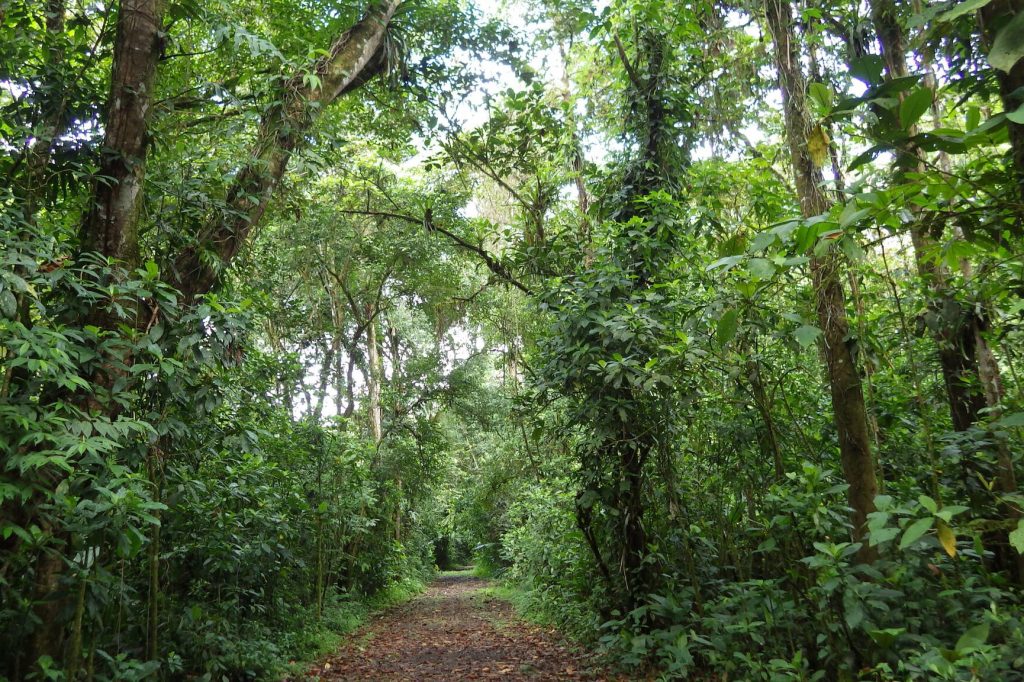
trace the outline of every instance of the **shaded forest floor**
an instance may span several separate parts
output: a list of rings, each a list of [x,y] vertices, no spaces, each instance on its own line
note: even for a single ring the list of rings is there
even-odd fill
[[[599,668],[592,654],[582,653],[552,631],[529,624],[518,618],[509,603],[488,594],[489,581],[473,577],[468,571],[443,574],[422,594],[410,601],[390,608],[372,618],[368,624],[350,636],[340,650],[308,671],[309,678],[327,680],[534,680],[608,680],[617,679]]]

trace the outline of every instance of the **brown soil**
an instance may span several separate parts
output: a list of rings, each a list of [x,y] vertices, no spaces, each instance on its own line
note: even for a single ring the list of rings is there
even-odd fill
[[[423,594],[404,604],[393,607],[374,617],[369,624],[353,635],[341,650],[309,671],[309,675],[323,680],[384,681],[525,680],[611,680],[616,678],[601,671],[591,655],[578,651],[553,631],[530,625],[518,619],[507,602],[487,596],[482,590],[489,582],[465,574],[443,576],[433,583]]]

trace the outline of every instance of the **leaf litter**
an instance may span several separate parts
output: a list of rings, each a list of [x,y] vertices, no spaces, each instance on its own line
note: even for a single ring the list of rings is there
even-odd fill
[[[467,575],[443,575],[421,595],[406,603],[392,607],[375,616],[369,624],[354,634],[340,650],[308,670],[306,679],[367,681],[516,680],[579,680],[598,681],[623,679],[601,668],[595,654],[581,651],[553,630],[526,623],[517,617],[509,603],[489,596],[482,590],[490,585],[488,581]]]

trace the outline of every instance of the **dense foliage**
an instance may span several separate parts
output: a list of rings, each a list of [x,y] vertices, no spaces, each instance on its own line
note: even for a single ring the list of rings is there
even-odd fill
[[[511,26],[490,10],[451,0],[334,2],[8,0],[0,10],[0,486],[0,677],[11,679],[271,679],[328,648],[373,606],[411,593],[439,567],[470,563],[509,582],[527,612],[602,650],[636,677],[758,679],[1015,679],[1024,667],[1024,499],[1017,478],[1024,449],[1024,40],[1024,9],[1014,0],[824,2],[615,0],[607,3],[510,2]]]

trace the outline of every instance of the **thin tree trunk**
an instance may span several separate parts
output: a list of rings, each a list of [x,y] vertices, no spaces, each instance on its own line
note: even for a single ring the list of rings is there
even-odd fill
[[[84,617],[88,580],[89,569],[85,568],[81,573],[76,599],[74,615],[72,621],[72,631],[68,649],[68,656],[66,670],[67,679],[73,681],[78,677],[78,671],[80,667],[83,638]]]
[[[861,382],[847,339],[849,332],[841,275],[841,261],[837,253],[831,249],[822,256],[812,256],[811,267],[818,321],[823,333],[824,349],[842,466],[847,483],[854,540],[863,542],[859,555],[863,561],[872,561],[877,555],[864,539],[867,515],[875,510],[874,501],[877,485],[865,404]],[[814,163],[807,149],[807,142],[814,126],[806,102],[805,84],[791,9],[787,0],[766,0],[764,4],[768,26],[773,38],[775,56],[783,102],[786,133],[802,215],[810,217],[825,213],[831,206],[821,187],[823,180],[821,170]]]
[[[586,258],[592,258],[590,246],[591,239],[589,215],[590,199],[584,176],[585,160],[582,143],[577,128],[577,124],[571,90],[571,84],[568,72],[568,62],[565,47],[559,43],[559,51],[563,66],[561,78],[563,87],[562,100],[565,108],[566,124],[570,132],[570,169],[576,189],[578,206],[580,214],[580,227],[579,232],[582,244],[586,250]]]
[[[146,659],[151,661],[159,660],[159,619],[160,573],[159,568],[161,544],[161,525],[157,523],[151,526],[149,545],[147,549],[148,571],[147,618]],[[163,452],[160,442],[149,449],[147,460],[148,476],[157,501],[162,499],[163,472],[161,458]],[[161,516],[160,511],[155,509],[154,514],[158,520]]]
[[[33,633],[27,661],[30,669],[35,670],[35,663],[43,656],[49,656],[55,661],[63,660],[62,654],[64,639],[63,621],[60,617],[63,604],[60,593],[60,581],[65,568],[63,558],[59,550],[53,549],[41,554],[36,562],[34,581],[34,613],[41,621],[40,625]]]
[[[54,140],[62,131],[62,121],[64,117],[64,96],[62,92],[60,102],[49,101],[43,104],[42,121],[33,130],[34,141],[30,144],[26,154],[24,178],[20,189],[24,198],[24,214],[27,223],[34,223],[41,196],[45,190],[46,180],[46,168],[50,159]],[[46,7],[46,19],[47,59],[51,68],[64,62],[64,32],[66,8],[64,0],[48,0]]]
[[[355,406],[354,380],[355,358],[355,352],[349,352],[348,364],[346,374],[346,394],[347,400],[343,415],[346,418],[351,417],[354,412]],[[353,341],[358,343],[358,338]]]
[[[959,304],[948,289],[948,271],[933,259],[937,246],[926,225],[919,219],[911,223],[910,230],[915,261],[919,275],[931,293],[929,307],[933,321],[932,333],[936,343],[953,426],[956,431],[965,431],[978,422],[986,401],[981,390],[979,369],[975,351],[974,316]],[[903,29],[899,21],[896,4],[890,0],[871,0],[872,17],[882,48],[888,79],[899,79],[908,75]],[[901,182],[907,172],[924,171],[923,152],[912,143],[904,143],[897,148],[896,181]],[[918,133],[916,124],[905,132],[912,137]]]
[[[337,351],[337,341],[338,335],[333,335],[330,343],[322,360],[316,402],[313,411],[314,421],[319,422],[321,418],[328,388],[331,373],[334,367],[334,358]]]
[[[771,412],[768,398],[761,375],[759,363],[751,359],[747,364],[747,371],[755,404],[762,422],[757,430],[759,446],[762,452],[762,456],[770,457],[773,465],[775,480],[782,480],[785,475],[785,471],[777,436],[776,428]]]
[[[377,325],[373,308],[368,304],[365,308],[365,317],[367,321],[367,375],[369,406],[369,422],[371,436],[375,444],[379,445],[382,439],[381,388],[381,372]]]

